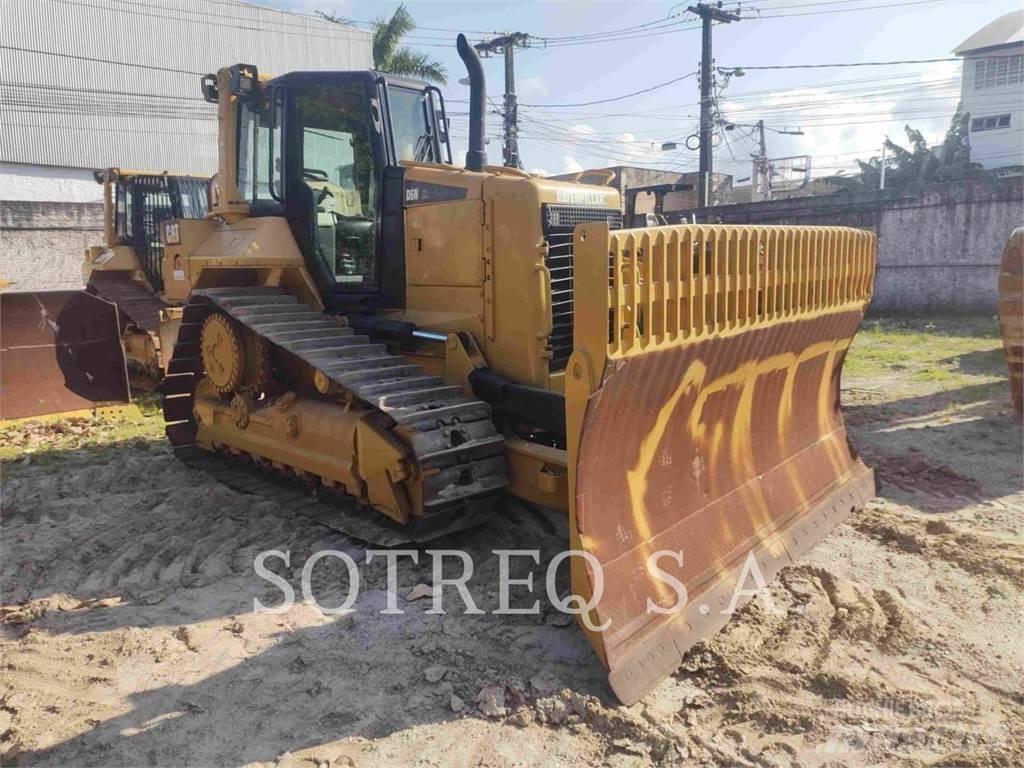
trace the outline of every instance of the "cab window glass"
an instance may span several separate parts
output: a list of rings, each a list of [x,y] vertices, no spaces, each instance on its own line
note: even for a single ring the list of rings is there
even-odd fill
[[[302,177],[311,194],[315,220],[317,256],[336,282],[346,284],[356,289],[373,287],[377,283],[375,238],[376,196],[376,176],[372,151],[369,105],[365,89],[361,84],[310,84],[295,91],[296,124],[302,138]]]
[[[387,91],[391,112],[395,147],[399,161],[441,162],[437,156],[434,138],[428,118],[430,103],[426,93],[392,86]]]
[[[272,109],[270,105],[262,105],[258,98],[244,100],[240,105],[239,118],[237,184],[240,192],[249,203],[271,202],[280,197],[280,140],[281,132],[277,128],[280,103],[276,103]]]
[[[188,219],[195,219],[204,218],[207,214],[208,182],[200,179],[190,179],[186,178],[178,180],[182,217]]]
[[[137,232],[136,240],[140,245],[152,247],[161,247],[160,225],[164,220],[175,218],[170,193],[165,189],[156,190],[150,189],[137,193],[139,210],[135,212],[140,215],[140,223],[141,231]]]
[[[124,184],[118,183],[116,187],[115,220],[118,239],[122,241],[130,241],[132,234],[132,196],[127,193],[127,189]]]

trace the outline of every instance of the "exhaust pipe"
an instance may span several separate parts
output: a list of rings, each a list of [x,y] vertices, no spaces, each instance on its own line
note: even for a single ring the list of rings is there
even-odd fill
[[[486,165],[487,161],[484,144],[485,128],[486,92],[484,72],[477,52],[462,33],[458,35],[457,42],[457,50],[467,69],[470,85],[469,143],[465,163],[466,169],[472,171],[482,171]]]

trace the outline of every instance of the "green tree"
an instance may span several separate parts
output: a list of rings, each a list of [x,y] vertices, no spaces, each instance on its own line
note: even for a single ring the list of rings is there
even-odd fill
[[[886,188],[897,188],[914,183],[943,182],[959,181],[977,172],[979,165],[970,161],[968,135],[970,115],[962,110],[959,104],[942,143],[939,147],[929,147],[921,132],[906,124],[905,129],[909,143],[909,149],[901,146],[887,138],[885,142],[886,152]],[[878,157],[873,157],[866,161],[856,160],[861,172],[855,177],[832,177],[830,180],[845,188],[864,187],[877,190],[880,183],[882,160]]]
[[[444,65],[425,54],[400,45],[402,38],[416,29],[415,23],[404,4],[400,4],[389,20],[379,17],[373,22],[373,34],[372,51],[374,68],[378,71],[446,84],[447,72]],[[338,24],[351,25],[351,21],[320,11],[316,12],[326,20]]]
[[[444,65],[425,54],[401,45],[401,39],[415,29],[415,23],[404,4],[400,4],[389,19],[379,18],[373,22],[373,57],[375,69],[393,74],[409,76],[424,80],[445,84],[447,75]]]

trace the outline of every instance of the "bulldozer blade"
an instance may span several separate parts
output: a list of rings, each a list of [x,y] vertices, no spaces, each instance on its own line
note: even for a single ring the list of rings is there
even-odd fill
[[[1014,408],[1018,416],[1024,415],[1024,226],[1013,231],[1004,249],[998,281],[998,311],[999,323],[1009,375],[1010,393]]]
[[[52,291],[48,292],[0,294],[0,421],[69,412],[128,402],[130,398],[116,305],[83,291]]]
[[[678,667],[686,650],[726,625],[731,613],[874,494],[874,476],[850,448],[839,405],[840,374],[844,357],[869,302],[874,264],[873,234],[837,228],[694,226],[612,231],[590,224],[577,227],[574,252],[576,296],[608,296],[608,301],[576,301],[574,351],[566,375],[572,547],[590,556],[573,558],[573,591],[592,606],[583,628],[608,669],[612,690],[625,703],[635,702]]]

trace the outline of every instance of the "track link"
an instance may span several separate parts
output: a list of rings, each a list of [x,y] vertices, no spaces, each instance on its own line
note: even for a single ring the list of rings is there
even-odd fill
[[[114,273],[95,272],[91,275],[87,291],[117,305],[119,311],[134,325],[158,338],[160,319],[160,311],[169,306],[139,282]]]
[[[192,412],[195,388],[203,374],[200,347],[201,324],[213,311],[223,312],[258,336],[324,374],[334,385],[366,405],[384,412],[396,423],[391,432],[408,446],[421,478],[424,518],[415,525],[433,537],[454,528],[440,520],[462,518],[469,504],[487,498],[507,484],[504,440],[494,427],[489,406],[426,372],[408,359],[388,352],[386,345],[354,332],[341,318],[322,314],[278,288],[220,288],[195,291],[184,309],[177,342],[163,384],[165,417],[168,436],[177,453],[193,467],[214,456],[193,446],[197,429]],[[350,520],[333,520],[319,507],[313,518],[354,536],[382,543],[398,538],[393,529],[374,536],[354,531]],[[414,530],[408,531],[402,541],[424,539]],[[304,505],[292,506],[305,515]],[[341,512],[335,504],[334,518]]]

